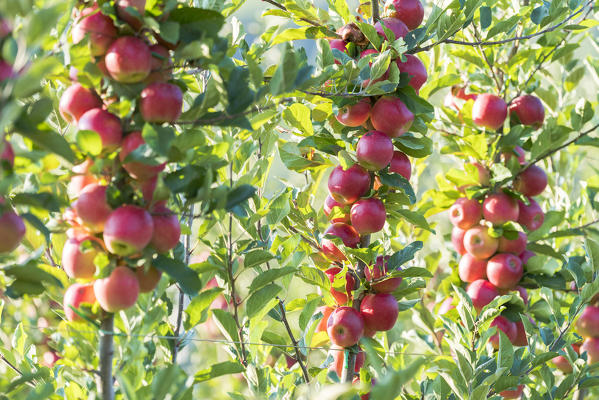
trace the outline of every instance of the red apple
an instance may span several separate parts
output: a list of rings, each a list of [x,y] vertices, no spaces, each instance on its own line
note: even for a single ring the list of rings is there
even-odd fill
[[[360,313],[364,320],[364,324],[368,330],[383,331],[387,331],[393,328],[397,319],[399,310],[397,301],[393,295],[388,293],[378,293],[374,294],[368,294],[364,296],[360,305]]]
[[[526,196],[532,197],[541,194],[545,189],[547,185],[547,175],[541,168],[535,165],[531,165],[517,176],[514,182],[514,189]]]
[[[172,75],[172,70],[173,64],[170,55],[169,50],[165,47],[159,44],[155,44],[149,47],[152,55],[151,64],[151,72],[145,82],[147,83],[160,82],[165,82],[171,79]]]
[[[141,19],[135,15],[127,11],[127,8],[130,7],[135,9],[143,18],[145,11],[146,0],[117,0],[116,3],[117,10],[117,14],[121,19],[125,21],[131,25],[134,29],[139,30],[143,23]]]
[[[402,281],[402,277],[386,278],[387,274],[387,261],[389,257],[378,256],[375,265],[371,267],[365,267],[364,270],[365,279],[370,282],[372,290],[377,293],[391,293],[399,287]]]
[[[139,288],[141,293],[145,293],[150,292],[154,290],[158,284],[162,276],[162,272],[154,267],[150,266],[147,270],[144,266],[140,266],[136,268],[135,273],[139,283]]]
[[[519,295],[522,299],[525,305],[529,304],[528,303],[529,297],[528,299],[528,294],[525,288],[521,286],[517,286],[516,289]]]
[[[352,292],[355,286],[356,282],[354,276],[348,271],[345,276],[346,283],[345,286],[345,292],[341,292],[337,290],[331,285],[330,292],[337,303],[341,305],[346,304],[352,297]],[[339,267],[331,267],[324,272],[328,277],[331,284],[333,283],[337,274],[343,270]]]
[[[112,151],[118,147],[122,138],[122,133],[121,120],[115,115],[101,108],[94,108],[84,113],[80,118],[78,122],[78,130],[90,130],[96,132],[101,138],[103,150],[108,151]]]
[[[464,247],[467,252],[474,257],[480,259],[486,259],[491,257],[498,249],[498,239],[491,237],[488,233],[488,228],[485,226],[476,226],[466,231],[464,235]]]
[[[405,54],[406,60],[405,62],[402,62],[400,58],[396,59],[396,63],[398,67],[400,72],[406,73],[410,76],[409,85],[418,93],[421,87],[423,86],[427,79],[427,72],[425,67],[421,60],[417,57],[413,55],[409,54]]]
[[[0,18],[0,39],[2,39],[6,37],[11,34],[12,30],[12,28],[11,24],[8,20],[4,18]]]
[[[346,52],[347,48],[346,46],[347,46],[345,41],[340,39],[332,39],[328,41],[331,49],[336,49],[342,52]]]
[[[450,220],[454,226],[464,230],[472,227],[480,222],[482,215],[482,207],[477,199],[459,198],[455,202],[451,207],[449,211],[449,216]]]
[[[40,364],[51,369],[60,358],[54,351],[45,351],[42,356],[42,360]]]
[[[328,320],[330,316],[334,309],[330,307],[326,306],[322,306],[316,309],[316,313],[322,313],[323,315],[322,319],[321,319],[316,328],[316,332],[320,332],[322,331],[326,332]]]
[[[481,186],[488,186],[490,183],[490,173],[488,168],[477,162],[473,163],[470,164],[475,166],[478,172],[477,180]]]
[[[421,2],[418,0],[388,0],[385,4],[384,9],[386,15],[402,20],[410,30],[414,30],[422,23],[424,16],[424,9]]]
[[[526,250],[520,254],[519,257],[521,259],[523,267],[524,266],[526,266],[529,259],[535,256],[536,254],[533,252],[529,250]]]
[[[180,224],[176,214],[166,207],[161,205],[159,206],[155,206],[152,212],[152,217],[154,229],[151,241],[152,246],[160,253],[164,253],[169,251],[175,247],[178,243],[180,238],[181,232]]]
[[[175,122],[181,115],[183,102],[181,89],[177,85],[161,82],[156,82],[147,86],[141,93],[140,110],[143,118],[146,122],[157,123],[162,123],[166,122],[171,123]]]
[[[505,390],[500,392],[499,395],[502,396],[504,400],[513,399],[517,399],[521,397],[523,392],[524,386],[525,385],[518,385],[517,389],[513,390]]]
[[[112,78],[117,81],[123,83],[135,83],[143,81],[151,73],[152,56],[151,52],[147,44],[142,40],[136,37],[130,36],[123,36],[118,39],[111,45],[106,54],[105,59],[106,68]],[[163,106],[170,109],[171,105],[163,104]]]
[[[372,198],[362,199],[352,205],[350,215],[352,225],[357,232],[361,235],[375,233],[383,229],[386,219],[386,211],[384,205],[380,199],[373,197]]]
[[[166,163],[163,163],[159,165],[150,165],[135,161],[131,161],[126,163],[123,163],[127,156],[141,145],[145,144],[145,142],[140,131],[134,131],[125,136],[121,144],[121,150],[119,154],[119,158],[124,168],[132,177],[141,181],[144,181],[152,178],[159,174],[165,167]]]
[[[495,326],[497,327],[497,333],[490,337],[490,341],[492,345],[495,349],[499,349],[499,331],[503,331],[511,342],[515,342],[517,335],[517,328],[515,323],[502,316],[497,316],[493,321],[490,326],[491,328]]]
[[[152,240],[154,227],[151,215],[144,209],[140,207],[131,205],[125,205],[118,208],[110,214],[105,224],[103,237],[107,248],[111,253],[121,256],[128,256],[142,251]]]
[[[453,302],[453,297],[447,297],[442,303],[438,310],[438,314],[440,315],[444,315],[445,314],[451,310],[457,308],[452,304]]]
[[[455,99],[458,99],[464,101],[468,101],[470,100],[475,101],[478,96],[477,94],[465,94],[465,87],[453,86],[450,91],[446,96],[444,100],[444,106],[450,108],[454,108],[457,112],[461,111],[461,103]],[[460,116],[461,119],[461,113]]]
[[[599,307],[591,305],[588,305],[584,310],[578,319],[576,326],[578,333],[582,336],[586,338],[599,337]]]
[[[523,269],[521,260],[516,255],[508,253],[499,253],[492,257],[487,264],[487,276],[489,281],[495,286],[500,289],[510,289],[515,287],[522,277],[523,273]]]
[[[78,122],[79,118],[86,112],[92,109],[102,107],[102,102],[99,96],[91,90],[84,87],[80,83],[76,83],[65,90],[60,99],[59,108],[60,113],[65,120],[70,123],[74,122]]]
[[[499,295],[497,288],[487,280],[480,279],[471,283],[467,288],[467,293],[471,299],[474,307],[478,311],[482,310],[482,308],[491,302],[495,298]]]
[[[83,319],[69,307],[72,307],[78,309],[82,303],[93,304],[96,302],[93,286],[92,284],[85,284],[75,283],[68,287],[68,288],[65,292],[63,300],[63,310],[68,321],[82,321]]]
[[[331,353],[333,357],[333,362],[329,368],[337,373],[338,377],[341,378],[345,359],[345,349],[337,346],[331,346]],[[355,356],[354,372],[359,373],[361,368],[364,364],[365,358],[365,353],[361,350]]]
[[[135,273],[129,268],[125,266],[117,266],[107,278],[99,279],[94,282],[93,287],[94,293],[97,300],[101,307],[106,311],[111,313],[126,309],[134,305],[136,302],[140,291],[139,282]]]
[[[72,171],[74,175],[71,178],[68,185],[67,190],[69,197],[78,197],[84,188],[91,184],[98,183],[98,179],[90,174],[90,169],[93,165],[93,161],[88,158],[83,162],[77,165],[73,166]]]
[[[599,338],[586,338],[583,343],[580,349],[581,354],[587,352],[587,364],[592,365],[599,362]]]
[[[483,215],[485,220],[495,225],[502,225],[509,221],[518,221],[519,209],[518,201],[514,198],[502,192],[498,192],[487,196],[483,203]]]
[[[11,209],[6,206],[4,210],[0,215],[0,253],[6,253],[11,252],[17,248],[25,236],[26,228],[22,218]]]
[[[341,347],[349,347],[357,344],[364,331],[364,321],[360,313],[352,307],[347,307],[343,306],[336,309],[332,312],[327,324],[327,332],[332,343]]]
[[[382,18],[381,20],[377,21],[374,27],[379,35],[385,38],[385,40],[389,40],[386,35],[384,31],[383,26],[388,29],[392,31],[395,37],[394,40],[405,37],[409,31],[408,28],[404,22],[397,18]]]
[[[501,157],[503,162],[506,163],[515,155],[519,161],[520,165],[525,164],[525,152],[523,148],[519,146],[514,146],[514,148],[506,151],[501,152]]]
[[[338,121],[342,124],[346,126],[353,127],[357,127],[363,125],[368,119],[370,115],[371,103],[369,98],[362,98],[356,103],[351,105],[347,105],[341,108],[335,116]]]
[[[544,214],[542,209],[540,206],[533,198],[529,197],[529,205],[526,205],[521,201],[518,202],[519,206],[519,212],[518,223],[530,231],[538,230],[543,225],[544,219]]]
[[[454,248],[459,255],[463,255],[467,253],[465,248],[464,245],[464,238],[466,231],[461,229],[455,226],[452,230],[451,240],[454,247]]]
[[[527,346],[528,344],[528,339],[526,335],[526,333],[523,322],[520,320],[515,323],[517,332],[516,337],[513,341],[512,344],[515,346]]]
[[[480,94],[474,102],[472,110],[472,120],[477,125],[492,130],[497,130],[502,126],[507,116],[507,105],[501,97],[491,94]]]
[[[375,104],[371,112],[371,121],[375,129],[384,133],[392,138],[398,137],[407,132],[410,128],[414,119],[414,115],[399,98],[387,96],[382,96]]]
[[[473,257],[469,254],[465,254],[460,260],[458,268],[459,276],[462,281],[470,283],[480,279],[486,279],[486,274],[487,260],[480,260]]]
[[[532,95],[523,95],[514,99],[509,106],[509,111],[510,115],[515,121],[525,125],[533,126],[536,129],[540,128],[543,123],[545,115],[544,107],[539,98]]]
[[[390,163],[389,172],[396,173],[402,175],[405,179],[409,180],[411,176],[411,164],[409,159],[407,155],[400,151],[394,151],[393,156]]]
[[[85,187],[73,205],[75,211],[85,226],[95,233],[102,232],[106,221],[112,210],[107,202],[106,195],[107,187],[99,184],[93,184]]]
[[[526,250],[527,240],[527,235],[522,232],[518,232],[518,238],[511,240],[504,237],[503,236],[499,238],[499,242],[498,251],[504,253],[511,253],[516,255],[520,254]]]
[[[352,204],[369,191],[371,182],[369,172],[359,165],[355,164],[346,170],[344,170],[342,166],[337,166],[331,173],[328,180],[328,188],[331,195],[338,203],[345,205]]]
[[[70,278],[79,279],[84,279],[88,280],[92,279],[95,273],[96,269],[94,262],[94,258],[98,253],[95,248],[86,249],[85,251],[81,251],[81,244],[84,240],[68,239],[65,243],[62,253],[62,266],[64,271]]]
[[[7,62],[4,60],[0,59],[0,82],[13,78],[16,76],[16,72],[13,70],[12,65]]]
[[[101,13],[97,6],[87,8],[81,11],[81,19],[76,22],[72,30],[72,39],[75,44],[79,43],[89,34],[89,45],[92,56],[99,56],[104,55],[117,36],[117,30],[111,18]]]
[[[567,374],[571,373],[573,371],[573,367],[572,366],[566,357],[560,355],[560,356],[555,357],[551,360],[556,366],[559,369],[563,372]],[[578,354],[580,354],[580,350],[581,344],[573,344],[572,347],[574,351]]]
[[[2,151],[0,154],[0,160],[6,161],[11,167],[11,168],[14,167],[14,160],[15,156],[13,148],[9,141],[8,142],[5,138],[3,141],[3,146]]]
[[[358,141],[356,149],[356,154],[359,164],[370,171],[378,171],[386,167],[391,161],[393,157],[394,151],[393,143],[389,137],[383,133],[378,131],[370,131],[363,135]]]
[[[329,217],[334,207],[339,207],[337,208],[343,209],[345,206],[339,203],[329,194],[326,198],[324,203],[323,210],[326,216]],[[346,213],[341,217],[331,219],[332,223],[340,222],[349,223],[350,219],[349,213]]]

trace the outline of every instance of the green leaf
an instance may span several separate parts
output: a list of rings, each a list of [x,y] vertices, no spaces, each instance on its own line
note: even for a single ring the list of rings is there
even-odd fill
[[[190,296],[194,296],[198,294],[202,287],[202,284],[196,272],[182,262],[163,255],[159,255],[152,261],[152,265],[156,268],[164,272],[174,279],[180,286],[183,291]]]
[[[397,269],[407,262],[413,259],[416,252],[422,249],[424,243],[420,241],[416,241],[411,243],[405,247],[401,250],[393,254],[389,259],[387,265],[388,271]]]
[[[252,268],[258,266],[267,262],[276,257],[271,254],[271,253],[265,250],[261,249],[251,251],[244,256],[244,268]]]
[[[486,6],[482,6],[479,10],[480,16],[480,20],[481,30],[485,30],[491,25],[492,21],[492,11],[490,7]]]
[[[237,361],[227,361],[218,363],[211,366],[210,368],[199,371],[194,375],[194,383],[204,382],[212,379],[218,377],[226,375],[241,373],[245,371],[245,367]]]
[[[200,323],[205,322],[208,316],[208,310],[215,299],[220,296],[223,289],[218,287],[214,287],[203,291],[197,296],[193,298],[189,305],[185,309],[185,313],[189,316],[185,322],[186,329],[191,329]]]
[[[383,172],[381,172],[378,174],[382,184],[396,188],[400,188],[408,197],[410,201],[410,204],[414,204],[416,201],[416,196],[414,191],[410,183],[406,178],[399,174]]]
[[[41,193],[19,193],[13,196],[11,200],[14,205],[26,205],[38,208],[47,210],[53,212],[60,212],[61,205],[57,198],[53,194],[45,192]]]
[[[248,298],[246,308],[248,316],[251,318],[256,315],[272,300],[276,297],[276,296],[282,289],[281,287],[275,284],[270,284],[263,287],[255,292]]]
[[[226,339],[232,342],[238,342],[239,340],[235,321],[232,315],[228,312],[224,310],[218,309],[213,309],[212,314],[216,323],[219,327]],[[235,346],[239,348],[239,344]]]
[[[296,272],[298,270],[294,267],[283,267],[283,268],[267,270],[259,274],[252,282],[249,289],[249,293],[252,293],[262,288],[280,278],[289,274]]]
[[[230,191],[227,195],[226,207],[225,207],[227,211],[231,211],[235,207],[246,201],[253,196],[256,191],[255,187],[247,184],[243,184],[237,187],[236,187]]]
[[[393,212],[399,214],[409,222],[414,225],[418,227],[428,231],[432,233],[436,233],[429,225],[425,218],[422,214],[418,212],[405,209],[397,209]]]
[[[89,154],[93,156],[97,156],[101,153],[102,149],[102,141],[100,136],[97,132],[89,130],[81,130],[77,132],[76,141],[79,148],[85,153]]]
[[[36,125],[33,124],[28,120],[26,115],[22,114],[20,118],[15,123],[15,131],[26,137],[39,146],[62,157],[68,162],[75,163],[76,157],[69,144],[63,137],[47,127],[46,124]]]
[[[23,213],[19,215],[24,219],[36,229],[45,237],[46,243],[50,243],[50,232],[45,223],[38,218],[38,217],[31,213]]]

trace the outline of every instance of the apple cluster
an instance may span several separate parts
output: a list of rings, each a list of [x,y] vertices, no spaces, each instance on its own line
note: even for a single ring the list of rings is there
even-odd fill
[[[524,273],[524,268],[534,253],[527,249],[527,234],[541,227],[544,221],[544,211],[533,197],[541,194],[547,186],[547,175],[541,168],[526,161],[526,152],[520,145],[502,149],[498,162],[517,163],[520,169],[510,188],[491,185],[491,170],[479,162],[473,163],[478,175],[479,186],[490,190],[476,192],[474,196],[458,198],[449,210],[449,218],[453,226],[451,238],[455,250],[461,257],[458,266],[458,273],[461,280],[468,284],[467,291],[476,310],[480,310],[498,296],[516,290],[526,305],[528,301],[527,290],[519,285]],[[499,129],[509,113],[513,122],[538,128],[542,125],[544,118],[544,108],[539,99],[531,95],[525,95],[515,98],[508,107],[504,100],[497,96],[489,94],[466,94],[463,88],[454,88],[446,99],[446,104],[459,110],[460,102],[455,100],[474,100],[472,115],[474,123],[487,129]],[[490,324],[504,332],[515,346],[527,346],[527,338],[522,321],[514,322],[500,315]],[[494,347],[498,348],[499,336],[495,335],[490,339]],[[459,187],[461,193],[466,193],[467,187]]]
[[[128,119],[122,119],[109,110],[114,101],[106,90],[102,94],[78,81],[78,71],[71,69],[72,84],[62,94],[58,108],[64,120],[76,127],[80,131],[93,131],[100,137],[102,148],[100,154],[75,166],[68,188],[70,196],[75,199],[62,216],[69,227],[62,253],[62,267],[69,277],[78,281],[66,290],[63,305],[67,319],[73,321],[82,319],[74,310],[84,303],[93,304],[97,302],[104,311],[111,313],[129,308],[136,303],[139,293],[153,291],[161,277],[161,272],[151,265],[153,254],[168,252],[178,244],[181,232],[177,215],[166,206],[168,196],[156,189],[166,164],[150,165],[132,158],[134,152],[146,145],[140,126],[150,123],[155,124],[174,123],[182,113],[182,93],[179,86],[168,82],[172,77],[172,63],[169,49],[158,43],[159,37],[146,35],[141,27],[146,0],[117,0],[115,7],[118,24],[110,16],[103,13],[108,3],[100,9],[96,3],[79,11],[72,29],[72,41],[77,43],[87,40],[93,61],[103,73],[105,86],[117,85],[130,85],[131,91],[137,91],[135,111]],[[98,269],[98,260],[108,260]]]

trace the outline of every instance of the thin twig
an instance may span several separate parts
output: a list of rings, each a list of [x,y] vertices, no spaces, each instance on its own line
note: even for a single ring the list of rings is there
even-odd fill
[[[296,356],[296,359],[302,370],[303,376],[305,383],[309,383],[310,377],[307,369],[302,358],[301,352],[300,352],[298,344],[293,334],[287,319],[286,316],[285,307],[283,302],[277,295],[277,299],[279,303],[279,307],[281,312],[281,319],[286,328],[287,331],[294,348]]]
[[[320,252],[321,250],[320,246],[315,242],[309,238],[304,235],[294,227],[289,225],[288,229],[294,233],[299,234],[302,239],[303,240],[311,246],[315,251]]]
[[[501,84],[494,68],[481,45],[477,46],[483,57],[488,67],[491,72],[493,79],[495,83],[499,94],[502,90],[502,84]],[[475,25],[473,23],[474,32],[476,40],[480,40],[479,32],[478,31]]]

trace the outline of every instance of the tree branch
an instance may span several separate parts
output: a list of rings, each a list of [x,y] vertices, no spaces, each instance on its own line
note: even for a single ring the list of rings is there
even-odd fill
[[[101,384],[102,400],[114,400],[114,392],[112,368],[112,363],[114,351],[114,342],[113,338],[114,322],[114,314],[110,313],[106,313],[101,323],[100,340],[100,378]]]
[[[301,353],[299,349],[298,343],[294,337],[291,329],[287,319],[284,305],[283,301],[277,296],[277,300],[279,301],[279,306],[281,313],[281,319],[286,328],[288,334],[293,345],[296,355],[296,359],[302,370],[303,376],[305,383],[309,383],[310,377],[306,367],[302,359]]]
[[[320,252],[321,250],[320,246],[315,242],[311,239],[302,234],[301,232],[294,227],[289,225],[288,229],[292,232],[298,234],[302,239],[303,240],[311,246],[315,251]]]
[[[325,29],[325,30],[333,36],[337,38],[340,36],[335,32],[331,30],[327,27],[318,22],[303,17],[299,17],[298,20],[305,22],[313,26]],[[289,12],[289,10],[283,5],[273,0],[262,0],[262,1],[270,4],[284,11]]]

